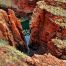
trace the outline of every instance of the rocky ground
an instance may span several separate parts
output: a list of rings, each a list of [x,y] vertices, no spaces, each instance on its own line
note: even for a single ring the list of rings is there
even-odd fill
[[[20,52],[20,51],[17,50],[13,47],[7,45],[5,46],[6,45],[1,45],[0,48],[0,60],[1,58],[0,62],[0,66],[50,66],[48,65],[53,66],[66,66],[65,63],[66,65],[66,61],[61,60],[53,56],[49,53],[50,54],[39,55],[35,54],[34,56],[30,57],[25,54]]]

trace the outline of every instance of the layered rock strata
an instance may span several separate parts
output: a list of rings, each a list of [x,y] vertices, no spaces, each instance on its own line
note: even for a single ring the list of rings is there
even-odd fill
[[[17,19],[15,15],[13,10],[9,9],[8,8],[8,12],[4,11],[5,10],[0,9],[0,39],[8,41],[11,46],[13,46],[22,51],[27,51],[27,47],[26,44],[23,33],[22,34],[22,30],[23,30],[21,25],[19,19]]]
[[[65,40],[66,42],[66,9],[65,8],[66,4],[65,6],[66,3],[63,1],[64,2],[58,1],[53,0],[52,2],[48,0],[43,0],[45,1],[39,1],[37,4],[36,8],[34,10],[32,18],[30,27],[31,29],[31,34],[30,45],[29,45],[31,49],[36,50],[34,51],[38,51],[39,54],[44,54],[44,52],[49,52],[58,57],[65,56],[66,56],[66,51],[65,53],[66,47],[65,43],[66,45]]]

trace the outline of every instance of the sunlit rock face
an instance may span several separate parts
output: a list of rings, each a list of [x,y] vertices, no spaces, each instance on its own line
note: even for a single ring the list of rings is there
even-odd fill
[[[66,61],[59,59],[55,57],[50,54],[39,55],[35,54],[33,55],[35,56],[30,57],[23,53],[22,53],[14,48],[14,47],[4,45],[0,45],[0,60],[1,58],[0,62],[0,66],[46,66],[50,65],[51,66],[57,66],[55,65],[61,66],[65,66],[66,62]]]
[[[58,57],[61,57],[63,54],[65,56],[66,55],[64,51],[65,51],[66,47],[63,48],[64,45],[65,46],[63,42],[65,42],[66,38],[66,9],[64,9],[65,6],[62,7],[63,3],[65,3],[66,4],[65,2],[59,2],[53,1],[52,5],[51,2],[48,0],[46,1],[39,1],[37,4],[36,8],[34,10],[32,18],[30,27],[31,29],[30,46],[29,44],[30,48],[31,48],[36,51],[40,54],[44,54],[44,52],[49,52]],[[62,48],[60,48],[56,45],[59,45],[57,42],[57,44],[53,43],[55,42],[51,43],[52,41],[52,39],[56,39],[56,38],[60,40],[61,42],[60,43],[62,42],[62,46],[61,43],[60,45]],[[42,45],[42,49],[41,47]]]
[[[1,34],[0,39],[8,41],[10,45],[15,47],[20,50],[26,52],[27,50],[26,41],[25,43],[24,34],[23,36],[22,30],[23,30],[20,22],[18,18],[16,18],[16,17],[13,10],[9,9],[8,8],[8,12],[4,11],[5,10],[0,9],[0,36]]]

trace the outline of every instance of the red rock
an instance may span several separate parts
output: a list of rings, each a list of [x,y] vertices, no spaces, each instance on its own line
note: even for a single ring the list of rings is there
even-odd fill
[[[22,51],[27,51],[27,47],[26,44],[23,33],[22,34],[22,30],[23,30],[20,22],[16,17],[13,10],[9,9],[8,8],[8,12],[5,11],[0,9],[0,29],[1,33],[3,36],[4,37],[0,37],[0,39],[3,39],[8,41],[11,46],[14,46],[18,49]]]
[[[15,6],[16,4],[20,11],[21,9],[22,11],[27,13],[32,12],[36,5],[36,2],[39,0],[17,0],[19,1],[15,0],[14,0]]]
[[[51,55],[51,54],[37,55],[36,53],[34,56],[32,56],[32,58],[29,58],[29,59],[27,58],[28,60],[30,60],[30,61],[27,61],[28,63],[33,64],[34,66],[55,66],[58,65],[58,66],[65,66],[65,62],[63,60],[61,60]],[[31,60],[31,59],[33,59]],[[32,61],[33,60],[33,61]]]
[[[54,0],[53,2],[55,5],[49,4],[52,3],[52,2],[48,1],[50,2],[46,1],[48,2],[42,1],[41,1],[36,4],[38,4],[36,8],[34,10],[32,18],[30,27],[31,29],[31,30],[30,45],[29,45],[31,49],[33,49],[37,52],[38,49],[39,50],[40,48],[41,51],[38,51],[40,55],[41,54],[44,54],[45,50],[47,52],[48,51],[54,55],[58,57],[62,56],[64,53],[63,54],[64,50],[66,47],[64,48],[61,48],[61,50],[58,46],[57,48],[57,44],[56,46],[53,42],[52,44],[52,39],[55,39],[57,37],[61,42],[65,42],[64,41],[66,38],[66,28],[64,24],[66,24],[64,22],[66,18],[66,16],[64,15],[66,12],[66,10],[62,7],[60,7],[60,2],[58,2],[58,6],[56,6],[55,2],[56,3]],[[46,46],[45,49],[41,48],[40,47],[41,45],[42,47]],[[63,47],[64,46],[64,43],[62,43]],[[43,49],[43,52],[42,50],[41,49]],[[63,13],[60,13],[61,12]],[[62,47],[61,45],[60,46]]]

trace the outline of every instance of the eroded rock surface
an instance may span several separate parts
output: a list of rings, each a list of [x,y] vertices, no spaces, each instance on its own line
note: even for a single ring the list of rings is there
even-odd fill
[[[64,2],[66,4],[65,2],[54,1],[54,0],[52,1],[54,2],[50,2],[49,0],[44,1],[46,0],[43,1],[39,1],[37,4],[36,8],[34,10],[31,23],[30,28],[31,28],[31,32],[30,45],[29,45],[31,49],[37,53],[42,54],[46,53],[44,52],[49,52],[56,56],[57,57],[62,57],[63,55],[66,56],[66,51],[65,53],[66,45],[65,47],[66,42],[65,44],[66,36],[66,15],[63,14],[66,14],[66,10],[65,8],[64,10],[65,6],[66,5],[62,6]],[[54,39],[59,39],[59,41],[55,41]],[[62,48],[59,47],[60,45],[61,47]],[[53,42],[51,41],[54,40]],[[62,47],[65,46],[64,48]],[[42,49],[41,47],[42,45]]]
[[[22,51],[27,51],[27,47],[26,44],[23,33],[22,34],[22,30],[23,30],[21,25],[19,19],[17,19],[15,15],[13,10],[9,9],[8,8],[8,12],[4,11],[5,10],[0,9],[0,39],[8,41],[11,46],[13,46]]]

